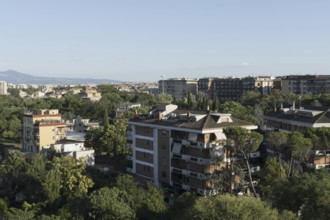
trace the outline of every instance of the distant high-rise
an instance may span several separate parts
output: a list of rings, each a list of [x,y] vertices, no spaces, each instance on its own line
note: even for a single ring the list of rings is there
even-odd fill
[[[2,95],[6,95],[7,93],[7,88],[8,90],[7,86],[7,82],[5,81],[0,81],[0,94]]]
[[[211,87],[212,88],[211,95],[212,99],[217,98],[221,101],[219,102],[232,101],[239,101],[242,95],[247,92],[250,91],[258,92],[262,94],[268,94],[272,91],[273,83],[274,78],[269,76],[259,76],[257,77],[232,78],[218,78],[213,80]]]
[[[330,93],[330,75],[290,75],[292,76],[287,76],[283,77],[281,81],[282,91],[283,94],[292,93],[299,95],[305,94],[306,93],[310,93],[314,95],[322,94],[326,93]]]
[[[187,97],[188,93],[192,93],[190,94],[195,95],[197,94],[197,79],[179,78],[173,78],[165,80],[160,80],[159,83],[159,93],[166,93],[172,95],[174,98],[179,99],[186,97]]]

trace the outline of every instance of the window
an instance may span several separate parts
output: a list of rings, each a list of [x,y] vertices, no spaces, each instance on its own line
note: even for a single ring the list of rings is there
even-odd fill
[[[162,144],[161,147],[162,150],[166,150],[166,144]]]
[[[144,158],[147,159],[148,157],[148,153],[144,152]]]
[[[145,165],[144,166],[144,171],[149,172],[150,172],[150,167]]]
[[[167,172],[166,171],[162,171],[162,177],[165,178],[166,178],[167,174]]]

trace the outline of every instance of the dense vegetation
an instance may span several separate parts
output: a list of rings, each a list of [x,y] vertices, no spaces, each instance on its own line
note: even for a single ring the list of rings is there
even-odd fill
[[[266,159],[258,176],[261,182],[254,188],[251,177],[246,176],[255,197],[239,196],[227,188],[219,185],[219,189],[224,195],[205,197],[199,197],[190,193],[184,193],[170,205],[166,201],[174,199],[172,195],[162,191],[151,184],[146,188],[141,188],[130,175],[122,173],[125,163],[120,164],[129,150],[126,146],[126,131],[125,120],[115,121],[115,110],[124,103],[141,103],[142,107],[130,110],[125,116],[126,119],[147,111],[153,104],[173,102],[183,108],[191,108],[205,110],[209,108],[216,111],[230,113],[235,117],[255,123],[262,126],[262,116],[282,105],[289,106],[294,102],[298,106],[304,104],[330,106],[330,95],[322,95],[314,97],[308,94],[300,97],[291,94],[283,95],[276,91],[269,95],[262,95],[252,92],[246,93],[239,102],[220,103],[216,100],[210,100],[204,93],[195,98],[190,94],[183,100],[173,100],[167,93],[156,96],[140,93],[119,92],[110,85],[101,85],[102,98],[98,103],[81,99],[78,95],[68,94],[60,99],[51,98],[37,99],[21,99],[13,89],[13,96],[0,96],[0,139],[19,143],[20,137],[21,117],[23,113],[41,108],[58,108],[66,120],[78,115],[103,122],[100,128],[92,129],[86,136],[86,146],[94,148],[97,154],[106,153],[108,157],[117,162],[119,167],[114,168],[107,172],[85,166],[82,162],[66,157],[60,157],[50,154],[46,157],[36,155],[26,161],[19,151],[9,151],[8,157],[2,160],[0,167],[0,175],[2,179],[0,191],[0,214],[7,219],[298,219],[330,219],[329,213],[330,201],[330,175],[328,170],[308,171],[305,166],[311,149],[330,149],[330,128],[309,129],[303,133],[268,133],[263,140],[266,145],[274,151],[274,156]],[[234,127],[224,130],[229,139],[226,147],[235,149],[237,154],[243,156],[246,167],[250,165],[248,154],[257,149],[263,138],[259,133],[247,133],[243,130]]]

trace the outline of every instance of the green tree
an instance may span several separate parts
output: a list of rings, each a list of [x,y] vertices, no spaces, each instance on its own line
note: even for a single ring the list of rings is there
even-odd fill
[[[215,98],[212,105],[212,110],[216,112],[220,111],[220,103],[218,97],[215,97]]]
[[[243,196],[239,197],[227,195],[218,195],[220,196],[208,197],[200,197],[196,200],[194,204],[193,209],[189,208],[189,212],[186,212],[187,215],[182,216],[178,215],[174,216],[174,219],[229,219],[262,219],[266,220],[273,219],[279,219],[279,214],[277,210],[273,209],[265,203],[258,199],[251,197],[247,197]]]
[[[253,192],[253,193],[256,198],[257,194],[252,180],[251,172],[250,163],[249,161],[251,153],[256,151],[261,143],[263,138],[261,134],[251,131],[247,130],[247,129],[235,126],[230,126],[226,128],[225,127],[224,132],[227,138],[227,142],[226,145],[228,149],[238,156],[242,156],[248,170],[248,176]]]
[[[260,173],[260,184],[259,184],[262,191],[265,196],[269,196],[273,195],[273,191],[284,179],[285,181],[285,170],[281,167],[279,163],[276,159],[275,157],[272,157],[267,159],[265,164]]]
[[[109,220],[114,219],[135,219],[136,215],[132,207],[133,206],[131,197],[124,191],[114,187],[110,189],[106,187],[95,191],[91,193],[89,201],[90,201],[90,212],[92,219],[104,219]]]
[[[193,96],[190,92],[188,92],[187,97],[187,108],[190,109],[194,109],[195,103]]]
[[[261,94],[258,92],[252,91],[248,91],[242,95],[241,99],[241,103],[245,106],[254,106],[258,104],[259,104],[259,103],[261,99]]]
[[[291,177],[286,181],[282,182],[277,188],[275,192],[274,201],[274,206],[281,210],[287,209],[295,213],[301,212],[301,219],[329,219],[330,217],[329,209],[330,205],[330,187],[329,183],[330,175],[326,170],[313,173],[304,173],[301,175],[295,175]]]
[[[288,176],[289,176],[296,170],[296,166],[295,165],[294,160],[298,160],[296,164],[299,166],[301,162],[307,160],[310,154],[313,145],[312,144],[311,140],[308,138],[304,138],[303,134],[298,132],[294,132],[290,134],[289,139],[289,148],[291,155],[289,166]]]
[[[162,93],[161,94],[157,94],[155,97],[155,99],[156,103],[161,104],[169,104],[173,102],[173,98],[170,94]]]
[[[84,174],[86,166],[84,162],[76,160],[70,157],[55,157],[51,162],[51,170],[58,170],[60,175],[61,183],[61,195],[70,198],[80,198],[87,194],[88,190],[93,186],[93,181],[89,177]],[[54,171],[54,173],[48,178],[53,179],[57,179],[58,172]],[[55,184],[54,187],[58,187]]]
[[[278,107],[284,102],[284,98],[280,91],[278,90],[272,90],[272,92],[268,97],[268,103],[273,106],[273,111],[277,111]]]
[[[288,143],[288,137],[289,139],[288,133],[282,132],[269,132],[266,138],[267,142],[267,145],[273,148],[274,151],[278,158],[278,159],[281,169],[283,168],[282,163],[281,154],[284,150]],[[282,172],[279,173],[282,175]]]
[[[221,107],[220,112],[224,113],[228,113],[232,114],[232,116],[242,120],[249,121],[249,122],[257,124],[258,122],[258,121],[252,114],[252,112],[253,108],[248,108],[244,106],[238,102],[232,101],[228,101],[221,105]]]
[[[132,206],[136,213],[139,219],[156,219],[166,214],[167,209],[167,205],[164,201],[164,196],[162,190],[157,189],[153,184],[148,184],[146,189],[139,187],[135,179],[131,175],[126,174],[120,175],[116,178],[116,182],[115,186],[121,190],[124,190],[129,195],[130,195],[133,201],[133,206]]]
[[[170,218],[174,220],[179,219],[181,220],[190,219],[193,212],[196,201],[199,197],[194,193],[189,192],[185,192],[179,196],[175,201],[174,205],[170,207]]]
[[[85,141],[84,143],[86,148],[91,148],[95,150],[95,152],[97,155],[102,153],[103,151],[102,145],[100,139],[102,137],[103,133],[103,127],[100,127],[96,128],[92,128],[86,133],[85,137]]]
[[[10,201],[13,200],[19,189],[20,189],[25,178],[24,174],[26,170],[26,163],[23,157],[22,153],[16,150],[11,150],[0,166],[0,174],[2,179],[5,186],[6,192],[7,197]]]
[[[129,153],[129,148],[127,147],[126,138],[126,131],[127,127],[126,122],[125,120],[121,120],[112,124],[107,127],[105,127],[102,136],[100,137],[100,141],[103,148],[103,152],[108,152],[106,153],[110,156],[125,155]]]

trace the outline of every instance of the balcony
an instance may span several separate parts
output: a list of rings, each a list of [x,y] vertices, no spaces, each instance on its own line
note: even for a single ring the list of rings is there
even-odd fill
[[[214,145],[214,144],[211,143],[197,142],[197,147],[203,149],[210,149],[215,146]]]
[[[134,173],[133,169],[129,167],[128,168],[127,166],[126,171],[130,173]]]
[[[187,146],[191,143],[187,140],[182,140],[182,145],[185,145]]]
[[[197,193],[204,196],[208,196],[215,195],[216,194],[215,190],[211,189],[209,190],[198,188],[197,191]]]

